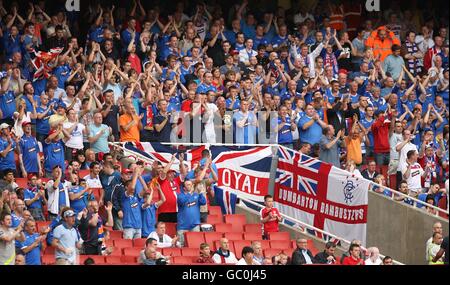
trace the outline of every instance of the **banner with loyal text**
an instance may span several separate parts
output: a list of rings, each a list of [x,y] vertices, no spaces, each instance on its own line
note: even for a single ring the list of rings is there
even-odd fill
[[[335,167],[329,164],[281,146],[278,150],[278,164],[275,183],[274,196],[275,205],[283,213],[291,217],[347,240],[359,239],[365,247],[366,241],[366,230],[368,203],[368,193],[371,182],[361,177],[356,177],[348,172]],[[316,232],[317,236],[322,238],[321,234]]]
[[[263,197],[268,194],[269,181],[270,177],[270,170],[272,158],[272,149],[270,146],[252,147],[238,147],[210,146],[209,149],[213,164],[213,168],[217,170],[218,181],[216,186],[226,190],[234,191],[239,197],[259,202],[264,202]],[[146,157],[149,165],[155,160],[165,164],[169,162],[173,154],[183,152],[189,169],[195,168],[198,165],[203,166],[205,162],[204,157],[202,160],[202,151],[206,149],[204,145],[181,151],[173,147],[156,143],[143,142],[141,143],[125,143],[125,156],[140,159],[134,154],[139,154],[141,158]],[[179,161],[177,155],[171,169],[179,170]]]

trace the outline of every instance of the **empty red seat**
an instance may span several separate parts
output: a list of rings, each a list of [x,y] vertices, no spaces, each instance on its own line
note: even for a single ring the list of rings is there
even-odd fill
[[[239,259],[241,258],[242,249],[246,246],[251,246],[251,242],[249,241],[242,240],[240,241],[234,241],[233,244],[234,248],[234,252],[238,260]]]
[[[199,248],[181,248],[181,255],[184,256],[199,256]],[[210,245],[210,249],[212,250],[214,246],[213,242],[212,242],[208,245]]]
[[[269,240],[287,241],[291,240],[290,239],[290,236],[288,232],[271,232],[273,233],[269,233]]]
[[[120,256],[118,257],[122,256],[122,248],[120,247],[112,247],[112,251],[110,255],[108,256]]]
[[[105,257],[100,255],[80,255],[79,257],[79,261],[80,265],[83,265],[86,259],[90,258],[94,260],[95,264],[105,264]]]
[[[167,256],[180,256],[182,255],[181,252],[180,248],[163,248],[161,251],[162,255]]]
[[[193,248],[199,248],[200,244],[205,242],[203,232],[186,232],[184,233],[185,237],[185,246]]]
[[[117,239],[122,239],[123,235],[123,232],[121,231],[115,230],[113,230],[108,233],[110,233],[110,237],[112,240]]]
[[[264,255],[265,257],[269,257],[272,258],[272,257],[277,255],[283,251],[281,249],[273,248],[266,248],[268,249],[264,249]]]
[[[193,263],[194,263],[197,258],[198,257],[192,256],[174,256],[173,259],[173,264],[185,265],[189,265]]]
[[[279,249],[287,249],[291,248],[292,245],[290,241],[272,241],[271,239],[270,243],[270,247],[272,248]]]
[[[262,235],[262,228],[261,224],[245,224],[244,227],[244,233],[259,233],[257,234]]]
[[[237,214],[234,214],[230,215],[225,215],[224,217],[225,223],[233,224],[232,225],[233,232],[243,232],[243,227],[246,223],[246,219],[245,215]]]
[[[252,233],[245,233],[243,234],[244,240],[254,241],[256,240],[260,240],[262,237],[261,233],[256,233],[250,232]]]
[[[207,219],[207,223],[213,225],[221,223],[223,223],[222,215],[208,215]]]
[[[165,223],[166,229],[166,234],[173,238],[176,234],[177,230],[176,231],[177,223]]]
[[[438,202],[438,206],[440,209],[447,210],[447,196],[443,196]],[[445,213],[441,211],[439,211],[439,216],[445,218],[449,219],[448,218],[448,214]]]
[[[123,254],[127,256],[131,256],[138,257],[140,255],[141,249],[131,247],[129,248],[123,248]]]
[[[396,174],[392,174],[394,175],[389,175],[389,187],[392,189],[397,189],[397,179]]]
[[[231,232],[232,232],[232,228],[233,228],[231,224],[223,223],[221,224],[216,224],[215,227],[216,232],[224,233]]]
[[[212,246],[213,242],[216,240],[220,240],[223,236],[224,235],[220,232],[204,232],[204,238],[205,242]]]
[[[106,264],[111,265],[120,265],[122,263],[121,260],[121,256],[113,256],[109,255],[111,256],[106,256],[105,261],[106,259]]]
[[[138,257],[136,256],[130,256],[125,255],[121,256],[121,263],[124,264],[137,264]]]
[[[270,248],[270,244],[269,240],[258,240],[258,242],[260,242],[262,249]]]
[[[209,215],[217,215],[222,216],[222,212],[220,206],[210,206],[208,207],[209,209]]]
[[[224,236],[226,238],[229,240],[234,240],[232,241],[239,240],[243,240],[243,238],[242,233],[238,233],[233,232],[229,233],[225,233]]]
[[[56,260],[55,259],[55,255],[53,254],[44,254],[42,257],[42,264],[46,265],[50,265],[54,264]]]
[[[133,242],[133,247],[136,247],[141,248],[145,247],[146,241],[148,239],[142,238],[138,239],[134,239]]]
[[[133,241],[131,240],[120,239],[117,239],[113,240],[113,245],[116,247],[120,248],[124,248],[133,247]]]
[[[292,255],[295,249],[290,248],[288,249],[284,249],[281,251],[287,255],[287,256],[292,257]]]

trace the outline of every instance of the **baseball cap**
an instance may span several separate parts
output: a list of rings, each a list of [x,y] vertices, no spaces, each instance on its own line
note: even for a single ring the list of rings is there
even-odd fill
[[[27,125],[31,125],[31,122],[27,121],[26,121],[22,123],[22,127],[25,127]]]
[[[348,71],[344,69],[339,69],[338,74],[346,74],[347,76],[348,72]]]
[[[123,168],[122,170],[122,174],[129,174],[133,172],[133,171],[127,168]]]
[[[70,210],[68,210],[64,213],[64,217],[71,217],[75,216],[75,215],[74,211]]]
[[[231,52],[230,50],[230,55],[237,55],[240,53],[236,50],[232,50]]]
[[[62,103],[59,103],[56,107],[56,109],[61,108],[67,109],[65,108],[67,108],[66,104],[61,102]]]
[[[6,123],[2,123],[0,126],[0,130],[2,130],[6,128],[7,128],[11,127]]]

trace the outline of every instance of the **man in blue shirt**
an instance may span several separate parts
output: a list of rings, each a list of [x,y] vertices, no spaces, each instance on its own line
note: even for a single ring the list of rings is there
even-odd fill
[[[59,61],[58,65],[53,71],[53,75],[55,75],[58,79],[58,86],[59,88],[63,88],[65,87],[65,83],[70,76],[72,70],[67,62],[65,57],[64,56],[60,56],[58,61]]]
[[[3,171],[3,173],[8,170],[13,171],[15,177],[17,177],[16,164],[15,165],[14,151],[19,152],[16,148],[17,144],[11,137],[10,130],[10,126],[3,122],[0,126],[1,137],[0,138],[0,171]]]
[[[26,265],[41,265],[41,255],[42,243],[46,238],[47,234],[50,229],[48,227],[42,234],[36,233],[36,223],[31,219],[26,219],[24,226],[24,231],[25,241],[16,241],[16,248],[20,249],[25,255],[26,261]]]
[[[177,234],[180,238],[180,242],[181,246],[184,246],[184,232],[190,231],[199,232],[200,230],[200,206],[206,205],[206,199],[203,193],[198,193],[194,192],[194,186],[192,180],[186,180],[184,183],[184,191],[177,196],[178,211],[177,218]]]
[[[138,177],[142,174],[141,168],[137,168],[134,173],[132,180],[124,182],[124,184],[126,191],[122,195],[121,200],[123,216],[122,227],[123,225],[123,239],[136,239],[142,237],[142,214],[141,210],[143,202],[142,198],[145,192],[148,190],[146,185],[144,185],[144,191],[142,191],[138,194],[136,193],[135,188]]]
[[[216,87],[212,85],[212,76],[211,72],[206,72],[204,75],[204,79],[202,83],[197,87],[196,93],[202,93],[206,94],[209,91],[217,92],[217,88]]]
[[[39,153],[39,147],[36,138],[32,136],[31,129],[31,122],[23,122],[22,126],[24,133],[19,142],[19,147],[20,151],[19,158],[22,174],[23,177],[26,177],[31,174],[37,175],[38,173],[41,178],[43,175],[43,170],[40,162]]]
[[[321,120],[319,115],[311,104],[307,104],[305,114],[298,122],[299,133],[299,137],[301,142],[306,142],[312,145],[319,143],[322,135],[322,128],[326,128],[327,124]]]
[[[29,187],[24,191],[24,201],[33,218],[37,221],[46,221],[43,212],[43,208],[42,210],[43,205],[47,203],[47,200],[45,196],[45,191],[40,180],[38,182],[37,175],[32,175],[28,183]]]
[[[134,40],[135,38],[135,45],[139,47],[140,32],[139,34],[136,30],[136,20],[134,17],[130,17],[128,21],[128,25],[127,29],[123,30],[121,34],[121,38],[123,46],[123,52],[125,53],[130,42],[131,42],[132,38],[132,34],[134,33],[135,35]]]
[[[256,21],[254,15],[251,13],[247,13],[245,21],[242,17],[242,15],[243,11],[247,5],[249,1],[244,1],[240,6],[236,14],[237,19],[240,20],[240,27],[246,38],[254,38],[255,36],[255,25]]]
[[[144,204],[142,206],[142,238],[147,238],[154,230],[155,232],[155,227],[157,220],[156,216],[156,212],[159,206],[165,202],[165,197],[163,192],[158,184],[152,184],[150,187],[150,193],[145,193],[143,197]],[[152,202],[154,189],[153,185],[157,188],[159,195],[160,200],[156,202]]]
[[[65,170],[64,151],[64,146],[63,142],[59,137],[60,133],[64,131],[63,130],[60,124],[57,129],[53,129],[49,132],[49,136],[45,139],[44,144],[44,158],[45,156],[44,165],[45,170],[47,176],[50,176],[52,171],[55,166],[60,166],[64,174]]]
[[[7,71],[7,74],[0,81],[1,85],[0,92],[0,109],[1,111],[0,122],[6,123],[10,125],[14,125],[13,115],[16,110],[16,104],[14,91],[9,90],[10,84],[10,80],[12,73],[12,69]]]
[[[43,93],[40,97],[40,104],[37,106],[36,111],[37,115],[36,124],[36,139],[39,141],[43,142],[48,135],[48,134],[50,130],[49,120],[50,116],[54,114],[54,107],[56,103],[54,102],[49,103],[49,97],[47,93]]]
[[[249,102],[246,100],[241,100],[241,110],[233,115],[233,122],[235,133],[235,144],[256,144],[256,133],[258,122],[257,118],[254,112],[249,110]]]
[[[256,50],[261,45],[263,45],[268,46],[270,43],[264,35],[264,26],[263,26],[260,24],[258,24],[256,28],[256,31],[255,36],[253,39],[253,49]]]
[[[278,144],[283,145],[289,148],[293,148],[293,138],[292,133],[297,127],[295,123],[288,114],[286,106],[282,105],[279,109],[278,117],[274,118],[272,122],[272,129],[278,131]]]

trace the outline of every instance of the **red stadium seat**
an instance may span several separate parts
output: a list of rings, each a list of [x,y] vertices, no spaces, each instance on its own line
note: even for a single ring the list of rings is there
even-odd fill
[[[166,234],[173,238],[176,234],[177,230],[176,231],[177,224],[175,223],[165,223],[166,229]]]
[[[291,240],[291,244],[292,248],[296,249],[297,247],[297,245],[296,240]]]
[[[197,258],[198,257],[192,256],[174,256],[173,259],[173,264],[184,265],[190,265],[194,263]]]
[[[389,175],[389,187],[392,189],[397,189],[397,179],[396,174],[392,174],[394,175]]]
[[[383,175],[386,179],[388,171],[388,165],[383,165],[379,166],[379,173]]]
[[[245,224],[244,227],[244,233],[259,233],[257,234],[262,235],[262,228],[261,224]]]
[[[213,225],[221,223],[223,223],[222,215],[208,215],[207,219],[207,223]]]
[[[262,237],[263,236],[259,233],[245,233],[243,234],[244,240],[254,241],[256,240],[260,240]]]
[[[36,221],[36,227],[37,231],[41,231],[40,230],[48,227],[51,223],[50,221]]]
[[[233,242],[234,248],[234,252],[235,254],[237,259],[239,259],[241,258],[242,250],[245,246],[251,246],[251,243],[252,242],[243,240],[245,241],[240,240],[242,241],[235,241]]]
[[[200,244],[205,242],[205,240],[203,232],[186,232],[184,233],[185,237],[185,243],[187,247],[196,248],[197,248],[201,245]]]
[[[112,240],[117,239],[122,239],[123,235],[123,232],[121,231],[115,230],[113,230],[108,233],[110,233],[110,237]]]
[[[144,248],[145,246],[146,240],[148,239],[142,238],[138,239],[134,239],[133,242],[133,247],[138,248]]]
[[[55,259],[55,255],[53,254],[48,254],[50,255],[44,254],[42,257],[42,264],[46,265],[50,265],[54,264],[56,260]]]
[[[121,256],[106,256],[106,264],[111,265],[120,265],[122,264],[121,260]]]
[[[121,239],[112,240],[115,247],[124,248],[133,247],[133,241],[131,240]]]
[[[215,240],[220,240],[223,236],[224,235],[220,232],[204,232],[204,239],[206,243],[207,243],[211,246]]]
[[[15,182],[16,182],[19,188],[26,188],[24,189],[28,188],[28,179],[26,178],[15,178]]]
[[[229,240],[234,240],[232,241],[239,240],[243,240],[243,236],[242,233],[236,233],[233,232],[229,233],[225,233],[224,236],[226,238]]]
[[[121,263],[124,264],[137,264],[138,257],[136,256],[130,256],[125,255],[121,256]]]
[[[131,256],[138,257],[140,255],[141,249],[130,247],[128,248],[123,248],[123,254],[127,256]]]
[[[199,248],[181,248],[181,255],[184,256],[198,256],[200,251]],[[210,245],[210,249],[212,250],[214,246],[214,242],[212,242],[208,245]]]
[[[292,255],[294,251],[295,250],[291,248],[289,249],[283,249],[283,254],[284,252],[287,256],[292,257]]]
[[[223,233],[232,232],[232,228],[233,228],[231,224],[223,223],[221,224],[216,224],[215,227],[215,231],[218,232]]]
[[[210,206],[208,207],[209,211],[209,215],[217,215],[222,216],[222,212],[220,206]]]
[[[290,241],[272,241],[271,239],[270,243],[270,247],[272,248],[279,249],[290,249],[292,245]]]
[[[260,241],[262,249],[265,249],[270,248],[270,244],[269,240],[258,240],[259,243]]]
[[[86,259],[91,258],[94,260],[95,264],[105,264],[105,257],[100,255],[80,255],[79,257],[79,261],[80,265],[83,265]]]
[[[447,210],[447,201],[448,197],[447,196],[443,196],[438,202],[438,206],[440,209]],[[439,214],[440,217],[448,219],[448,214],[445,213],[440,211]]]
[[[118,247],[113,247],[112,249],[112,253],[108,256],[120,256],[118,257],[122,256],[122,248]]]
[[[290,240],[290,236],[288,232],[271,232],[273,233],[269,233],[269,240],[285,241],[289,241]]]
[[[267,257],[273,258],[272,257],[277,255],[282,252],[282,249],[274,248],[267,248],[269,249],[264,249],[264,256]]]
[[[161,255],[168,256],[179,256],[183,255],[181,253],[181,249],[179,248],[162,248],[161,253],[163,254]]]
[[[243,227],[246,223],[246,219],[245,215],[238,214],[234,214],[232,215],[225,215],[224,217],[225,223],[227,223],[232,224],[233,232],[243,232]]]

